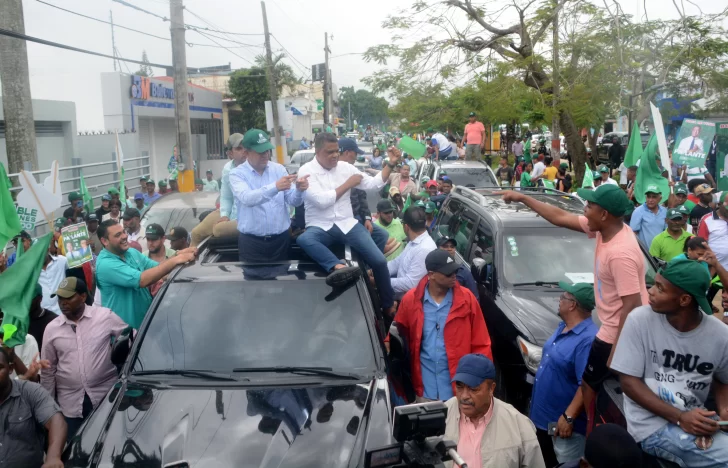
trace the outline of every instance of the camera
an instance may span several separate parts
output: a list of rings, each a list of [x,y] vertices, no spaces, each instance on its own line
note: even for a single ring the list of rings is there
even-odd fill
[[[393,436],[397,443],[388,446],[372,449],[366,451],[365,468],[404,467],[427,468],[444,468],[444,462],[452,460],[462,468],[468,467],[457,453],[455,442],[446,440],[441,437],[445,432],[447,413],[447,408],[443,402],[438,401],[426,403],[400,406],[395,408],[394,417]]]

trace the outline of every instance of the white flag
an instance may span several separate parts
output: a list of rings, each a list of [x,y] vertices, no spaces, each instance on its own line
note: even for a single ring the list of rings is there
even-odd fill
[[[655,133],[657,138],[662,167],[670,172],[670,165],[669,156],[667,148],[667,145],[663,122],[659,109],[652,103],[650,103],[652,117],[655,129]]]

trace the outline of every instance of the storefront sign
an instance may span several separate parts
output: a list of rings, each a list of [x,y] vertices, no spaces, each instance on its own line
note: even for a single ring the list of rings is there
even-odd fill
[[[151,98],[173,100],[175,96],[173,88],[166,87],[164,84],[154,83],[149,77],[135,76],[132,76],[131,97],[137,99],[147,100]]]

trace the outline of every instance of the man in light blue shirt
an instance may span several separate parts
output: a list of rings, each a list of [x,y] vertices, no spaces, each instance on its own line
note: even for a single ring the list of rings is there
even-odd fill
[[[420,357],[420,361],[422,372],[422,379],[424,390],[423,396],[429,399],[446,401],[454,396],[452,388],[444,335],[444,328],[452,303],[453,290],[450,288],[439,303],[431,296],[429,288],[425,288],[423,303],[424,321]]]
[[[247,159],[245,163],[232,170],[229,176],[230,186],[238,206],[237,226],[239,234],[239,257],[242,262],[265,263],[287,260],[290,243],[290,217],[289,206],[300,206],[303,202],[303,193],[308,187],[307,177],[298,178],[294,175],[289,175],[283,165],[268,160],[274,147],[264,130],[250,129],[244,136],[242,143]]]
[[[654,184],[649,184],[645,190],[645,203],[634,210],[630,223],[630,227],[635,233],[640,241],[648,248],[649,248],[655,236],[665,230],[666,216],[667,212],[666,208],[660,205],[662,195],[658,186]]]

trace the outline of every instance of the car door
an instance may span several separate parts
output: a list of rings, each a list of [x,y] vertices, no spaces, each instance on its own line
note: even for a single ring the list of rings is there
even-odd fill
[[[444,237],[455,240],[457,245],[456,249],[462,263],[467,263],[468,253],[470,246],[470,241],[474,229],[478,221],[478,217],[473,210],[460,200],[456,198],[449,198],[443,207],[437,221],[435,228],[431,234],[434,240],[436,241]]]
[[[471,243],[466,254],[467,263],[471,266],[471,272],[477,284],[481,299],[494,297],[497,287],[496,282],[495,241],[494,230],[486,219],[480,218]]]

